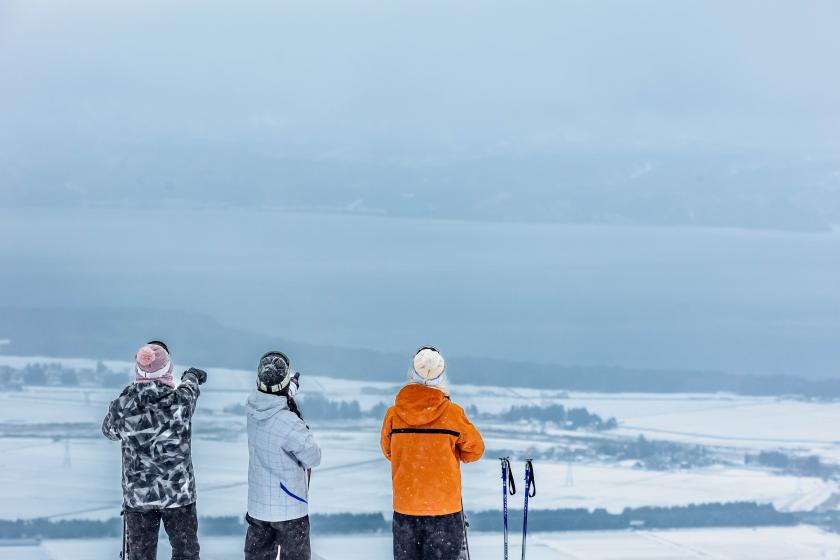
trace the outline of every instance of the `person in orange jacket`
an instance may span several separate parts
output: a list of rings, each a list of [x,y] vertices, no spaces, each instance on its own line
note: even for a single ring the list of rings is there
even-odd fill
[[[439,351],[433,347],[427,346],[418,349],[408,373],[409,382],[397,394],[394,405],[386,412],[381,433],[381,447],[385,457],[391,461],[393,488],[393,544],[395,560],[458,560],[464,539],[464,524],[462,508],[460,462],[469,463],[480,459],[484,451],[483,439],[462,408],[450,401],[445,370],[445,362]]]

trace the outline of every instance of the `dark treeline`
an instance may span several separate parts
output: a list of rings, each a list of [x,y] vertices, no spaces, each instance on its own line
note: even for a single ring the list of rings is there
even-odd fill
[[[638,527],[663,529],[672,528],[790,526],[798,523],[796,514],[779,512],[771,505],[760,505],[753,502],[715,503],[683,506],[627,508],[621,514],[612,514],[603,509],[592,510],[574,509],[529,510],[529,531],[552,531],[617,530]],[[33,538],[97,538],[120,537],[122,528],[121,518],[112,518],[104,521],[84,520],[0,520],[0,539]],[[313,533],[334,534],[373,533],[390,531],[390,525],[381,513],[342,513],[338,514],[310,514]],[[227,516],[223,517],[201,517],[199,525],[200,534],[207,536],[245,536],[246,526],[242,517]],[[502,523],[499,510],[468,513],[471,529],[481,531],[500,531]],[[521,531],[522,511],[510,510],[511,531]]]
[[[113,372],[103,362],[99,361],[94,369],[80,370],[64,366],[60,362],[31,363],[19,369],[0,365],[0,390],[21,390],[23,386],[55,386],[76,387],[81,385],[83,379],[86,386],[99,386],[109,388],[122,388],[130,379],[129,372]]]
[[[818,455],[803,456],[797,456],[778,451],[762,451],[755,455],[747,453],[745,457],[745,465],[757,465],[777,469],[786,473],[803,476],[819,477],[825,479],[829,479],[839,475],[840,470],[837,466],[823,463]]]
[[[771,505],[762,505],[751,502],[715,503],[683,506],[627,508],[620,514],[613,514],[603,509],[592,510],[578,509],[529,510],[528,531],[558,531],[615,530],[642,527],[649,529],[689,528],[700,527],[735,527],[788,526],[797,524],[797,519],[793,514],[780,512]],[[501,515],[499,511],[483,511],[468,515],[471,526],[474,530],[493,531],[500,529]],[[512,510],[509,514],[512,532],[521,531],[522,511]]]
[[[339,401],[330,400],[320,393],[309,393],[297,400],[301,410],[305,418],[315,420],[325,420],[360,419],[364,417],[383,418],[387,408],[384,404],[380,403],[368,410],[362,410],[357,400],[347,401]]]
[[[596,438],[576,439],[582,445],[574,446],[561,445],[523,450],[495,449],[487,452],[487,456],[511,456],[519,459],[532,458],[550,462],[565,462],[574,465],[577,461],[600,460],[608,457],[616,461],[634,460],[636,468],[650,470],[661,470],[688,469],[723,463],[722,459],[709,451],[702,445],[690,444],[648,439],[641,435],[634,439],[614,439]]]
[[[4,351],[14,355],[87,356],[102,359],[130,360],[139,340],[155,337],[167,340],[177,351],[180,362],[212,367],[223,367],[253,370],[255,359],[268,348],[282,347],[308,373],[352,379],[400,381],[407,365],[408,355],[361,349],[314,345],[224,326],[208,316],[200,314],[162,310],[151,312],[135,309],[28,309],[0,307],[0,337],[12,340]],[[811,380],[789,375],[743,376],[711,371],[637,369],[603,366],[572,366],[499,360],[446,354],[453,383],[508,386],[514,371],[517,386],[539,388],[602,392],[706,393],[721,392],[760,396],[798,395],[811,398],[840,398],[840,379]]]
[[[561,405],[555,404],[544,407],[529,405],[519,405],[497,414],[480,412],[476,406],[468,406],[467,411],[471,417],[504,422],[530,421],[549,422],[569,430],[585,429],[606,430],[617,427],[617,422],[613,417],[605,420],[597,414],[591,413],[585,408],[575,408],[567,409]],[[387,409],[387,405],[381,402],[368,409],[362,409],[357,400],[332,400],[317,392],[311,392],[297,399],[298,404],[306,420],[354,420],[364,418],[382,419]],[[244,404],[238,403],[224,408],[227,413],[243,415],[247,412]]]
[[[357,400],[330,400],[320,393],[308,393],[307,395],[297,398],[296,401],[304,417],[308,420],[354,420],[364,418],[374,418],[381,419],[388,408],[384,403],[380,403],[369,409],[362,409]],[[238,403],[233,405],[226,406],[223,411],[231,414],[246,415],[246,409],[244,404]]]
[[[0,520],[0,539],[37,538],[51,538],[60,539],[120,537],[122,530],[122,518],[115,517],[104,521],[90,520],[56,520],[43,519],[21,520]],[[344,534],[364,532],[377,532],[387,530],[389,526],[381,513],[340,513],[338,514],[311,514],[310,518],[313,531],[331,534]],[[217,536],[245,535],[246,525],[242,517],[227,516],[223,517],[201,517],[198,530],[202,535]]]
[[[482,416],[507,421],[533,421],[550,422],[567,429],[576,430],[582,428],[605,430],[617,427],[617,422],[615,418],[604,419],[598,415],[590,412],[585,408],[573,408],[567,409],[562,405],[554,404],[549,406],[542,407],[534,405],[517,405],[500,414]]]

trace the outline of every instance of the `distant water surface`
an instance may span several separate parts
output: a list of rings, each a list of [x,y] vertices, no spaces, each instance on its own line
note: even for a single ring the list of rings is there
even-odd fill
[[[758,231],[484,223],[245,210],[161,210],[152,199],[144,209],[0,209],[0,305],[83,307],[133,306],[206,312],[225,323],[312,342],[400,351],[431,341],[452,352],[539,361],[692,368],[715,368],[738,372],[787,372],[818,376],[840,375],[840,233],[801,234]]]

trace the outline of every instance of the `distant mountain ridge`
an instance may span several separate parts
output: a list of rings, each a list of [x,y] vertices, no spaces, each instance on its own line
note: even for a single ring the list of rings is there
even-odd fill
[[[281,349],[290,355],[303,372],[327,376],[374,381],[402,381],[408,366],[409,356],[393,352],[380,352],[368,349],[322,346],[224,326],[206,315],[176,311],[125,309],[29,309],[0,307],[0,339],[10,339],[11,343],[1,349],[5,354],[128,360],[138,344],[153,338],[161,338],[170,344],[180,363],[208,367],[220,367],[250,370],[259,356],[269,349]],[[720,372],[681,370],[649,370],[604,366],[574,366],[472,357],[448,353],[448,366],[456,382],[483,385],[531,387],[545,389],[603,392],[692,393],[727,392],[749,395],[799,395],[811,398],[840,398],[840,379],[811,380],[785,375],[743,376]]]
[[[62,152],[50,155],[51,160],[0,154],[0,207],[29,207],[132,206],[150,199],[172,208],[227,207],[278,207],[290,211],[371,214],[399,217],[537,223],[663,226],[726,227],[796,231],[824,231],[840,223],[840,160],[835,157],[810,158],[766,153],[627,151],[560,152],[553,155],[524,156],[491,154],[471,158],[425,159],[414,157],[347,158],[268,155],[257,147],[207,143],[186,145],[136,145],[124,154],[121,147],[109,147],[112,158],[97,151],[94,156]]]

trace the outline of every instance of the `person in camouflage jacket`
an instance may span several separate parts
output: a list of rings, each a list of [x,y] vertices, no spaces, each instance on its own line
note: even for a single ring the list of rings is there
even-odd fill
[[[207,373],[192,367],[183,373],[180,385],[176,388],[172,378],[173,368],[166,345],[155,341],[141,347],[135,357],[135,381],[123,390],[119,397],[111,403],[102,427],[103,434],[109,439],[122,442],[122,487],[130,554],[127,560],[155,560],[159,527],[162,520],[173,550],[172,560],[199,560],[199,547],[197,537],[196,488],[191,456],[191,423],[200,391],[198,386],[206,381]]]

